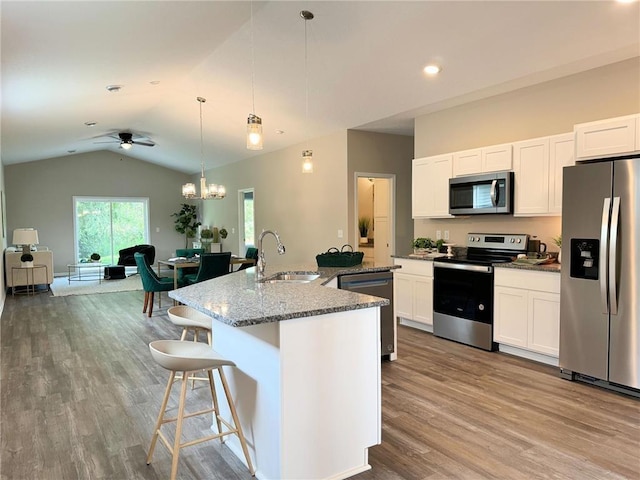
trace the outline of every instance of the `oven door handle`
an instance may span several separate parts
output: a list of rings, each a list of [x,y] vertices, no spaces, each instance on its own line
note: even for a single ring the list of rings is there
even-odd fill
[[[458,263],[454,263],[434,262],[434,268],[443,268],[459,270],[478,272],[485,273],[493,273],[493,266],[485,265],[475,265]]]

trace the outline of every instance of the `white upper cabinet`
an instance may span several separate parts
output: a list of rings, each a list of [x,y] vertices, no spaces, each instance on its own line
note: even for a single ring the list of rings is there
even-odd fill
[[[574,130],[576,137],[576,159],[583,159],[621,155],[640,151],[640,115],[632,115],[575,125]]]
[[[412,170],[412,218],[433,218],[452,217],[449,213],[449,180],[452,174],[452,154],[413,159]]]
[[[562,210],[562,196],[563,174],[563,167],[575,165],[575,142],[573,133],[567,133],[550,137],[549,152],[550,157],[549,160],[549,213],[560,215]]]
[[[560,215],[562,208],[562,174],[564,166],[569,166],[575,164],[574,149],[574,137],[572,133],[558,135],[513,143],[514,155],[515,197],[514,216],[539,216]]]
[[[503,144],[458,152],[453,154],[453,176],[472,175],[497,171],[511,170],[512,166],[512,144]]]
[[[481,149],[471,149],[473,150],[468,150],[457,152],[453,154],[453,176],[472,175],[480,172],[482,168],[482,154]]]
[[[528,216],[549,214],[549,137],[541,138],[514,143],[514,174],[515,180],[514,193],[515,197],[514,216]]]
[[[512,168],[512,143],[507,144],[495,145],[494,146],[482,148],[482,173],[489,172],[511,170]]]

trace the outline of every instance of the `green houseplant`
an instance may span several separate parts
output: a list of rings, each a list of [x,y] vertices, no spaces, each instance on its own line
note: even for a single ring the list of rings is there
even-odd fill
[[[368,243],[368,233],[371,223],[370,217],[363,216],[358,218],[358,226],[360,234],[360,243]]]
[[[427,253],[434,247],[434,243],[432,239],[427,237],[418,237],[412,242],[412,246],[415,254],[423,253]]]
[[[188,244],[189,238],[194,238],[198,228],[202,223],[197,221],[197,207],[194,205],[186,204],[182,204],[181,210],[170,215],[176,217],[175,224],[175,230],[180,233],[185,235],[185,248],[188,248]]]
[[[207,228],[200,230],[200,241],[203,243],[209,243],[213,242],[214,233],[211,229]]]

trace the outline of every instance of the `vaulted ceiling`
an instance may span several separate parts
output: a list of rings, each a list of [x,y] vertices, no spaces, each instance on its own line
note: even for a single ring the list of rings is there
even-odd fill
[[[261,154],[245,150],[246,117],[252,112],[252,77],[255,91],[255,113],[263,118],[265,153],[348,128],[412,135],[415,116],[640,55],[640,16],[638,3],[624,4],[611,1],[296,1],[1,1],[2,104],[1,159],[5,165],[109,148],[117,151],[119,143],[101,143],[117,132],[132,132],[156,143],[155,147],[133,146],[126,155],[192,174],[200,169],[199,95],[208,99],[202,107],[205,169]],[[313,11],[315,18],[307,22],[307,66],[305,70],[305,21],[299,16],[302,9]],[[443,67],[436,78],[423,74],[422,68],[433,61]],[[107,85],[122,85],[120,92],[108,92]],[[305,85],[308,81],[308,109]]]

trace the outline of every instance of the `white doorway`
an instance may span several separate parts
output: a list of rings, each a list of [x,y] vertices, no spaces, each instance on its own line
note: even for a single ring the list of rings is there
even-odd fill
[[[392,256],[395,252],[395,175],[391,174],[367,173],[355,172],[355,200],[354,204],[355,218],[355,238],[359,239],[361,235],[360,229],[361,219],[368,218],[370,225],[366,240],[356,240],[359,250],[365,254],[364,260],[379,263],[392,264]]]
[[[255,209],[255,195],[253,187],[246,189],[242,189],[238,191],[238,213],[239,223],[238,227],[239,235],[239,255],[243,257],[248,247],[255,247],[255,217],[254,213]]]

